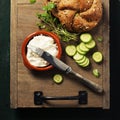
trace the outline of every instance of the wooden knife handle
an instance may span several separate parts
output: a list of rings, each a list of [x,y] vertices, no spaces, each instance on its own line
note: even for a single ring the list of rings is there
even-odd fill
[[[70,73],[77,77],[77,79],[78,77],[81,83],[82,83],[94,91],[94,92],[99,93],[103,93],[103,91],[104,91],[102,87],[94,82],[84,77],[78,73],[77,73],[73,71],[70,72]]]

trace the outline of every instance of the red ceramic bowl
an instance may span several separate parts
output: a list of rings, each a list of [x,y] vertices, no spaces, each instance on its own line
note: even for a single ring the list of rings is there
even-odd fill
[[[25,38],[22,44],[22,54],[23,62],[26,67],[31,70],[43,71],[52,69],[53,67],[54,66],[50,65],[43,67],[37,67],[30,64],[30,63],[26,57],[27,49],[27,45],[31,39],[35,36],[37,36],[41,34],[47,36],[49,36],[53,38],[58,47],[58,53],[56,57],[60,59],[61,57],[62,51],[59,37],[55,34],[53,33],[42,30],[38,31],[37,31],[33,33],[32,33]]]

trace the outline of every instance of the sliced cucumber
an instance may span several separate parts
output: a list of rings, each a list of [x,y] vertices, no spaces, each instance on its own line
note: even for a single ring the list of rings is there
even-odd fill
[[[77,45],[76,49],[78,50],[76,51],[83,55],[87,54],[86,53],[86,52],[81,50],[80,47],[80,45]]]
[[[86,60],[86,56],[85,56],[80,60],[78,60],[74,61],[78,64],[81,64],[82,63]]]
[[[68,56],[70,56],[74,59],[76,63],[82,67],[86,67],[89,66],[90,62],[90,60],[86,55],[88,52],[96,46],[96,42],[95,41],[90,33],[84,33],[80,35],[81,42],[76,46],[74,45],[68,45],[65,49],[66,52]],[[93,60],[98,63],[102,61],[103,57],[101,52],[94,52],[92,56]]]
[[[92,56],[92,59],[97,63],[101,62],[103,58],[103,56],[101,52],[94,52]]]
[[[53,77],[53,81],[58,84],[62,83],[63,82],[63,78],[62,75],[58,74],[55,74]]]
[[[96,44],[94,40],[91,40],[91,41],[85,44],[85,46],[89,49],[90,49],[94,48]]]
[[[83,59],[84,55],[80,54],[77,52],[73,57],[74,60],[77,61]]]
[[[104,41],[103,40],[102,36],[101,36],[96,39],[100,42]]]
[[[87,67],[88,66],[90,62],[88,58],[84,55],[81,54],[77,52],[73,57],[73,58],[77,64],[83,67]]]
[[[93,74],[95,77],[99,77],[100,75],[99,71],[97,70],[99,69],[93,69]]]
[[[68,56],[74,56],[76,52],[76,47],[73,45],[70,45],[66,46],[65,50]]]
[[[90,50],[86,47],[85,43],[81,42],[79,45],[81,51],[86,52],[88,52]]]
[[[85,61],[81,63],[78,64],[83,67],[87,67],[90,63],[90,60],[86,57]]]
[[[81,42],[82,41],[85,43],[87,43],[91,41],[92,39],[92,35],[89,33],[84,33],[80,35]]]

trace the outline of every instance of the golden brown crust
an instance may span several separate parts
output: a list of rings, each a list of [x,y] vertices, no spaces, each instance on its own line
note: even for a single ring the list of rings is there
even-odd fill
[[[75,11],[73,10],[63,10],[65,11],[61,10],[58,12],[58,17],[60,21],[69,31],[73,31],[72,26],[75,13]]]
[[[79,32],[88,31],[92,29],[98,24],[101,19],[102,15],[102,5],[101,0],[47,0],[53,2],[56,4],[56,8],[53,11],[53,15],[57,17],[60,20],[61,24],[65,26],[68,31],[75,32]]]

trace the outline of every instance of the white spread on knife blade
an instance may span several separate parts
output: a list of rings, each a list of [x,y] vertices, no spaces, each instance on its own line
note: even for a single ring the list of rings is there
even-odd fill
[[[29,46],[33,46],[37,48],[40,48],[46,51],[52,55],[55,56],[57,56],[58,52],[58,48],[56,44],[57,43],[55,43],[53,38],[48,36],[45,36],[41,34],[42,35],[35,36],[33,39],[32,38],[28,44],[28,46],[31,45]],[[44,67],[48,65],[49,65],[49,63],[39,56],[28,47],[27,48],[27,55],[26,55],[28,60],[30,63],[31,64],[38,67]]]

